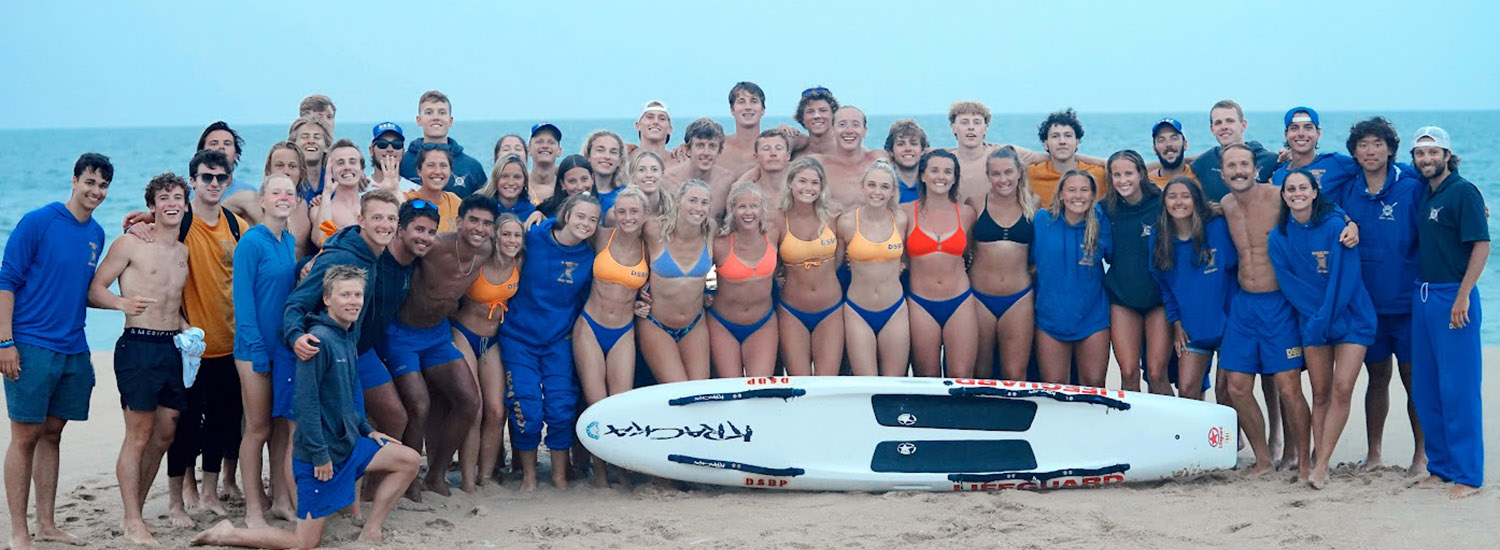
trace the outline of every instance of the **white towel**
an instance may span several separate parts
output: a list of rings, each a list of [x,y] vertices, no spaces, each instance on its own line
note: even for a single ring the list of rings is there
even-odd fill
[[[195,381],[200,365],[202,355],[206,348],[204,341],[205,333],[201,328],[191,327],[174,337],[174,342],[177,348],[181,351],[183,364],[183,381],[185,387],[191,387]]]

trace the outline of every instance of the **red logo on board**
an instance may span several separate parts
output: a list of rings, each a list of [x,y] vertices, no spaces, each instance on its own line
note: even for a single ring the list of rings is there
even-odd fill
[[[1223,430],[1219,427],[1214,427],[1209,430],[1208,436],[1209,444],[1213,447],[1218,448],[1222,447],[1224,440]]]

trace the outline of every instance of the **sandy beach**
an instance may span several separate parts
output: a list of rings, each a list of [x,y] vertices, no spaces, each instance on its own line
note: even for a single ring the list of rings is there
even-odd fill
[[[1393,381],[1391,413],[1386,425],[1385,470],[1359,474],[1353,465],[1366,451],[1362,374],[1351,416],[1334,458],[1340,465],[1327,489],[1318,492],[1288,481],[1293,475],[1281,473],[1252,481],[1231,470],[1188,479],[1098,489],[991,493],[794,493],[714,487],[677,491],[644,484],[633,489],[595,489],[580,481],[562,493],[545,481],[536,493],[522,494],[516,477],[482,495],[427,496],[422,505],[402,501],[388,523],[386,548],[630,549],[635,548],[897,548],[901,549],[998,548],[1163,548],[1474,549],[1500,547],[1500,491],[1491,486],[1471,499],[1453,502],[1434,490],[1408,489],[1404,472],[1413,450],[1399,380]],[[110,352],[94,353],[97,376],[90,421],[70,424],[64,434],[57,514],[60,527],[90,541],[89,548],[136,548],[119,538],[120,499],[113,471],[123,429]],[[167,523],[166,478],[160,474],[145,507],[146,518],[166,548],[185,547],[196,530],[172,530]],[[1492,374],[1484,380],[1487,460],[1490,484],[1500,469],[1500,397],[1500,378]],[[330,521],[325,547],[363,548],[351,541],[359,529],[338,516]],[[218,521],[205,511],[193,511],[198,531]],[[1500,363],[1500,347],[1485,350],[1486,364]],[[235,501],[230,508],[237,525],[242,521],[243,502]],[[1248,447],[1239,454],[1242,467],[1251,461]],[[39,544],[39,548],[66,548],[56,544]]]

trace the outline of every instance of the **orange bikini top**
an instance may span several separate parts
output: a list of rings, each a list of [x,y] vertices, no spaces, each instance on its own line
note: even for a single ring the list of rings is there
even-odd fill
[[[486,319],[493,319],[497,308],[500,312],[500,321],[504,322],[504,313],[508,310],[507,305],[508,300],[515,295],[518,289],[519,271],[514,265],[509,276],[504,282],[497,284],[491,284],[484,277],[483,267],[480,268],[480,275],[466,292],[466,296],[469,300],[490,306]]]
[[[769,235],[765,236],[766,247],[763,256],[755,265],[751,266],[744,263],[734,252],[734,241],[735,237],[732,233],[729,237],[730,251],[729,257],[722,265],[717,268],[717,274],[720,279],[731,281],[741,281],[769,276],[774,272],[777,259],[777,250],[769,240]]]
[[[892,222],[893,226],[889,238],[879,243],[870,240],[860,233],[860,220],[859,213],[862,208],[855,211],[855,217],[856,225],[855,232],[847,247],[846,254],[851,261],[868,262],[890,261],[899,260],[902,255],[904,246],[901,238],[896,229],[893,218]]]
[[[957,228],[953,234],[941,241],[936,240],[920,229],[919,216],[913,222],[912,232],[908,237],[906,245],[910,256],[917,257],[937,252],[941,252],[957,256],[963,255],[967,242],[966,236],[961,223],[961,217],[958,205],[954,204]]]
[[[805,269],[809,269],[833,260],[837,250],[837,238],[831,227],[823,225],[819,236],[812,240],[803,240],[795,236],[791,230],[788,219],[786,223],[786,233],[780,245],[780,254],[782,262],[789,266],[799,266]]]
[[[641,289],[647,282],[649,274],[648,265],[644,252],[640,261],[632,266],[626,266],[615,259],[609,250],[617,229],[612,229],[606,245],[597,253],[592,269],[593,277],[597,280],[612,282],[630,289]]]

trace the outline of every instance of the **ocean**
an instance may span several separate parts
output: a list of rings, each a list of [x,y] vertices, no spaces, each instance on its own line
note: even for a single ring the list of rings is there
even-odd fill
[[[95,214],[110,241],[121,234],[121,220],[128,211],[144,209],[144,185],[152,176],[169,170],[184,176],[202,127],[213,121],[204,121],[203,126],[77,129],[0,130],[0,195],[12,198],[0,203],[0,244],[4,243],[23,214],[48,203],[68,199],[72,164],[81,153],[92,151],[109,155],[117,169],[108,198]],[[1450,132],[1456,152],[1463,158],[1460,172],[1489,197],[1500,197],[1500,136],[1484,133],[1500,126],[1500,111],[1407,111],[1399,112],[1319,112],[1324,131],[1320,150],[1344,152],[1348,129],[1354,122],[1381,113],[1395,124],[1403,140],[1399,160],[1408,161],[1409,134],[1421,125],[1438,125]],[[1081,114],[1085,132],[1079,148],[1085,153],[1103,157],[1119,149],[1133,148],[1152,160],[1150,129],[1163,115],[1183,122],[1192,155],[1214,144],[1205,112]],[[495,142],[506,133],[526,135],[537,120],[471,121],[459,119],[450,135],[488,167]],[[247,142],[235,180],[259,183],[268,146],[286,136],[284,125],[238,125],[229,121]],[[988,141],[1040,149],[1036,127],[1046,114],[995,114],[989,128]],[[634,119],[548,119],[562,130],[564,151],[577,152],[589,131],[607,128],[634,142]],[[90,309],[86,325],[91,349],[111,350],[124,322],[122,313]],[[1247,137],[1276,150],[1281,143],[1282,112],[1249,112]],[[1479,284],[1483,307],[1493,315],[1500,312],[1500,265],[1492,257]],[[956,144],[944,114],[911,115],[929,134],[933,147],[948,147]],[[335,134],[367,145],[374,121],[340,121]],[[882,148],[889,125],[901,116],[869,116],[868,148]],[[1484,345],[1500,345],[1500,324],[1492,321],[1482,327]],[[674,120],[674,147],[691,119],[680,116]],[[413,138],[418,132],[408,113],[397,120]],[[767,116],[762,127],[793,123],[789,117]],[[732,120],[718,115],[717,120],[732,130]]]

